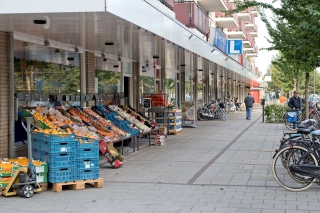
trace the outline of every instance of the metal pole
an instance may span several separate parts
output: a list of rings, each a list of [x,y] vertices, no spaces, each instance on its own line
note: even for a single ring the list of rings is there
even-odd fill
[[[87,90],[86,92],[86,53],[85,51],[82,53],[80,53],[80,90],[81,94],[86,94]],[[85,20],[85,13],[81,14],[80,31],[80,46],[85,49],[85,29],[86,25]],[[86,107],[86,103],[85,101],[81,101],[81,107]]]
[[[14,95],[14,62],[13,43],[14,41],[12,32],[10,32],[9,35],[9,77],[10,75],[9,82],[9,157],[11,158],[15,158],[14,141],[14,132],[15,118]]]
[[[27,122],[27,133],[28,149],[28,157],[29,165],[32,164],[32,153],[31,138],[31,126],[30,117],[28,117],[26,118]]]

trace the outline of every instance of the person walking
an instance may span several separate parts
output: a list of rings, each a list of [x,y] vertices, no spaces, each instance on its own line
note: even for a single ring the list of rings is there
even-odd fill
[[[247,97],[244,100],[244,101],[246,108],[246,118],[247,120],[251,120],[251,116],[254,100],[254,99],[251,94],[250,92],[249,92]]]
[[[298,92],[296,91],[294,91],[293,94],[294,94],[290,99],[288,103],[288,106],[294,111],[296,111],[297,121],[298,121],[300,116],[298,115],[301,114],[302,105],[303,105],[301,97],[300,97]],[[293,129],[296,129],[297,123],[295,122],[293,122]]]

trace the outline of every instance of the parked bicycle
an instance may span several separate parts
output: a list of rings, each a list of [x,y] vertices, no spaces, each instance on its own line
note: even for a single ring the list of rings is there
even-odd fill
[[[201,120],[211,120],[218,119],[224,121],[228,118],[227,117],[225,110],[225,104],[219,100],[218,101],[214,101],[208,104],[204,104],[204,106],[200,107],[200,109],[198,111],[198,119]]]
[[[291,117],[295,115],[290,115],[291,113],[295,114],[296,118],[296,123],[298,124],[305,120],[305,119],[302,114],[303,113],[297,113],[297,111],[289,110],[283,115],[283,120],[286,127],[290,130],[296,130],[293,128],[293,124],[294,124],[290,118]],[[318,108],[311,108],[308,114],[309,119],[313,119],[319,121],[320,121],[320,112],[316,109]],[[315,122],[314,126],[316,129],[320,127],[317,122],[316,124]]]
[[[284,135],[280,142],[280,146],[273,157],[272,167],[273,175],[278,184],[284,188],[291,191],[300,191],[308,189],[311,185],[315,182],[319,184],[318,178],[320,178],[320,172],[318,175],[317,173],[320,169],[319,165],[320,159],[319,153],[320,149],[320,130],[315,130],[314,125],[319,122],[313,119],[308,119],[301,124],[298,128],[297,133],[284,133]]]

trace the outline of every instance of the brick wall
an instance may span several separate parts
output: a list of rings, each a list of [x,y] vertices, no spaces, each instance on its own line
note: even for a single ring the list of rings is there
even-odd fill
[[[0,31],[0,98],[1,96],[0,105],[0,158],[5,158],[9,156],[9,34],[5,32]]]

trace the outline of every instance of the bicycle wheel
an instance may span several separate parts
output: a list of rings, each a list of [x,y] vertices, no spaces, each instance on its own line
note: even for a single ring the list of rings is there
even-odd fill
[[[286,147],[281,150],[274,156],[272,164],[272,169],[273,175],[278,184],[282,187],[288,190],[296,192],[305,190],[309,188],[317,179],[306,175],[302,175],[295,173],[290,172],[289,166],[297,162],[303,154],[304,154],[309,150],[305,148],[300,146],[289,146],[291,147]],[[311,153],[299,164],[318,165],[318,163],[314,155]]]
[[[283,121],[286,127],[290,130],[294,130],[293,125],[293,123],[288,122],[287,117],[287,113],[285,113],[283,117]]]
[[[306,154],[306,151],[299,149],[294,149],[294,150],[288,153],[287,159],[291,159],[293,160],[288,160],[287,163],[286,168],[289,168],[291,164],[289,164],[290,162],[293,163],[298,163],[299,159]],[[303,183],[301,184],[305,183],[305,176],[300,174],[290,172],[290,170],[288,170],[289,175],[295,180],[298,182]],[[311,156],[312,155],[307,155],[307,156],[303,158],[301,162],[298,164],[311,165],[315,165],[313,160]]]
[[[205,120],[203,114],[202,114],[204,110],[201,108],[198,110],[198,119],[201,120]]]
[[[224,110],[220,108],[218,114],[218,119],[222,121],[224,121],[228,118],[226,118],[226,114]]]

